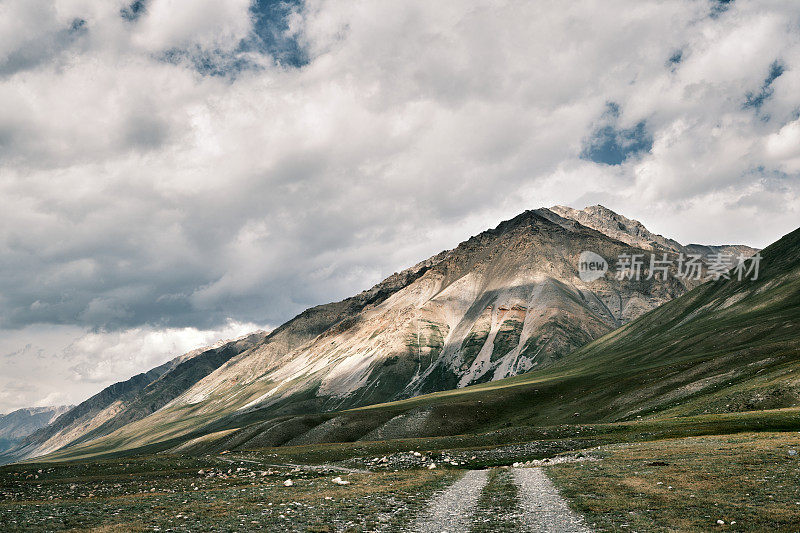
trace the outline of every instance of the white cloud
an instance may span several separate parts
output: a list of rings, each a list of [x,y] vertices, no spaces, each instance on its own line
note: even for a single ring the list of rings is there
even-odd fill
[[[70,364],[74,380],[81,382],[98,383],[104,384],[128,377],[144,369],[153,368],[174,357],[198,348],[210,345],[220,340],[236,338],[259,329],[255,324],[230,321],[220,330],[199,330],[195,328],[177,328],[155,329],[151,327],[142,327],[110,332],[90,332],[83,335],[64,348],[60,355]]]
[[[112,331],[84,331],[73,326],[32,325],[18,330],[0,330],[0,361],[3,371],[0,375],[0,410],[7,411],[33,405],[41,406],[74,403],[79,403],[104,387],[160,365],[178,356],[223,340],[232,339],[263,328],[253,323],[241,323],[230,320],[219,328],[212,330],[201,330],[194,328],[156,328],[148,326]]]
[[[779,131],[768,136],[765,142],[765,151],[768,158],[783,172],[795,174],[800,173],[800,118],[785,125]]]
[[[239,41],[247,36],[251,25],[248,10],[251,0],[227,0],[223,2],[212,0],[153,0],[147,3],[146,13],[134,32],[132,41],[143,49],[158,53],[174,47],[183,48],[198,46],[203,48],[229,50],[236,47]]]

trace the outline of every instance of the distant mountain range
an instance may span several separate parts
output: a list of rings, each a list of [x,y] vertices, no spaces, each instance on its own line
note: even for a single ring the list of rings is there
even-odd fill
[[[325,433],[298,413],[323,413],[405,399],[425,394],[495,381],[532,371],[543,372],[562,364],[580,348],[697,287],[701,282],[689,279],[619,279],[610,275],[586,283],[577,276],[578,258],[583,250],[595,251],[611,264],[619,254],[648,254],[653,250],[706,255],[720,252],[750,255],[757,250],[741,245],[723,246],[684,245],[648,231],[643,225],[598,205],[579,211],[561,207],[528,211],[387,279],[369,290],[342,301],[311,308],[270,333],[261,332],[221,345],[182,356],[172,362],[108,388],[29,437],[1,459],[18,460],[61,450],[56,456],[70,457],[151,447],[189,447],[230,433],[243,442],[257,437],[269,445],[318,441]],[[285,425],[267,432],[259,425],[271,420]]]
[[[58,417],[50,420],[22,436],[0,456],[0,463],[43,455],[67,446],[77,444],[109,433],[131,422],[142,419],[155,412],[233,356],[254,346],[266,336],[266,332],[256,332],[236,340],[189,352],[147,372],[135,376],[126,381],[113,384],[77,406],[61,412]]]
[[[75,406],[64,406],[36,407],[19,409],[8,414],[0,416],[0,454],[18,445],[20,441],[29,435],[53,422],[57,418]]]

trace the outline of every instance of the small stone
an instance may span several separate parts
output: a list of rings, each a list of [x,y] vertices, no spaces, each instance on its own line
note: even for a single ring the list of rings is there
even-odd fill
[[[716,521],[716,524],[719,525],[725,525],[725,521],[720,519]]]
[[[292,479],[288,479],[284,481],[284,486],[291,487],[289,486],[293,486],[294,483],[293,483]]]
[[[429,464],[427,468],[432,470],[436,468],[436,464],[434,463],[430,463],[432,464]]]

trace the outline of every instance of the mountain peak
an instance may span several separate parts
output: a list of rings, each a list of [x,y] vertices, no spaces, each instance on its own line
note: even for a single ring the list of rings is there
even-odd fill
[[[650,231],[638,220],[627,218],[600,204],[596,204],[579,210],[564,206],[555,206],[549,209],[561,216],[574,220],[581,224],[606,234],[625,243],[648,250],[660,250],[678,252],[683,251],[683,246],[676,241]]]
[[[685,246],[677,241],[652,232],[645,227],[640,221],[623,216],[604,206],[598,204],[579,210],[565,206],[555,205],[549,210],[562,217],[573,220],[583,225],[598,231],[627,244],[647,250],[708,256],[717,253],[748,256],[756,253],[758,249],[743,245],[725,245],[719,246],[690,244]]]

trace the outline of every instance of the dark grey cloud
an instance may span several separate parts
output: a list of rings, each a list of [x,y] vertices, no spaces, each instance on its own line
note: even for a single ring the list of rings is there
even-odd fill
[[[65,53],[72,49],[89,31],[86,19],[77,17],[66,20],[60,19],[54,5],[50,2],[32,0],[23,10],[11,5],[4,15],[9,18],[8,24],[18,24],[18,29],[6,38],[10,40],[0,53],[0,77],[11,76],[61,59]],[[36,24],[36,31],[30,31],[26,26]]]

